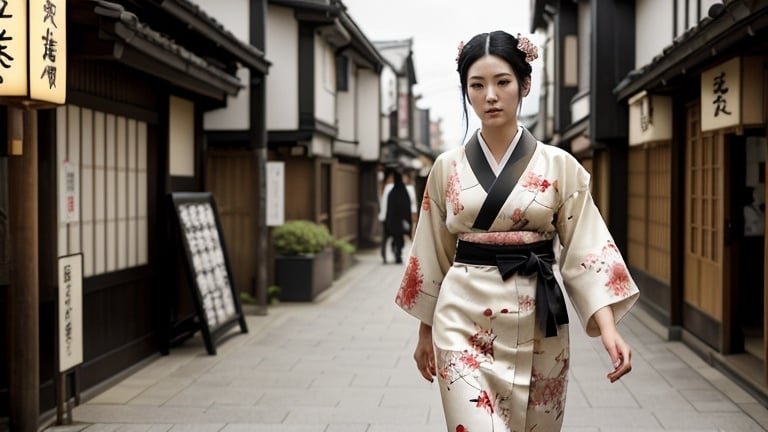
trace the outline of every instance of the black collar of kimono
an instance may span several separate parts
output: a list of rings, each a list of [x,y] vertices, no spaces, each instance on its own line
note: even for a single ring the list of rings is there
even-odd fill
[[[476,218],[473,229],[487,231],[493,223],[506,200],[518,181],[534,152],[536,147],[536,139],[523,127],[519,141],[499,175],[495,176],[484,154],[476,132],[466,144],[465,152],[471,169],[488,195],[481,208]]]

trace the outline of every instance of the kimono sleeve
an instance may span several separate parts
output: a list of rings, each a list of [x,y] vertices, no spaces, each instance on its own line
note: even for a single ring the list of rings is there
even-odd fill
[[[395,300],[396,304],[410,314],[428,325],[432,325],[437,298],[444,275],[452,265],[456,246],[456,236],[447,230],[446,223],[445,191],[448,177],[446,172],[451,164],[440,156],[433,165],[427,180],[420,213],[404,275]]]
[[[628,268],[589,192],[589,174],[573,159],[569,172],[566,176],[568,182],[572,182],[571,192],[567,192],[557,216],[557,230],[563,246],[560,259],[561,272],[566,290],[587,334],[591,336],[599,336],[599,330],[593,316],[596,311],[606,306],[611,306],[617,323],[629,310],[639,297],[639,290],[629,273]]]

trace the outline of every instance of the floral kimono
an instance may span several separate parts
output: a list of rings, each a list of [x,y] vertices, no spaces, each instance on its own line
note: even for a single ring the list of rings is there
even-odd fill
[[[568,320],[563,294],[551,271],[554,263],[553,239],[560,239],[559,265],[564,287],[588,335],[597,336],[600,332],[591,316],[600,308],[611,305],[617,323],[637,300],[639,292],[591,196],[589,174],[576,159],[562,149],[537,142],[529,132],[521,127],[513,143],[514,149],[497,177],[476,133],[466,145],[442,154],[435,162],[429,176],[410,256],[395,302],[405,311],[432,327],[438,377],[448,432],[511,431],[560,431],[563,419],[569,364]]]

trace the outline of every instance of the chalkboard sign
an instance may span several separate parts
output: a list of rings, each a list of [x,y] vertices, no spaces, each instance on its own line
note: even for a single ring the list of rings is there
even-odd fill
[[[238,324],[244,334],[248,331],[237,293],[232,283],[231,272],[215,202],[211,193],[202,192],[171,193],[174,212],[184,252],[190,283],[192,289],[200,327],[208,353],[212,355],[216,354],[215,342],[229,330]]]

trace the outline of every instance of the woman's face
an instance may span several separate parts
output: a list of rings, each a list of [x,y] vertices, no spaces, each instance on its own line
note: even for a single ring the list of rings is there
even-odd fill
[[[517,126],[517,111],[521,97],[517,79],[511,66],[505,61],[495,55],[486,55],[474,62],[467,71],[467,92],[469,101],[484,127]],[[527,96],[530,84],[527,79],[522,86],[522,96]]]

